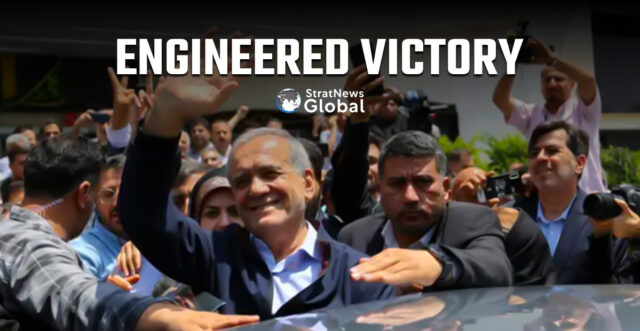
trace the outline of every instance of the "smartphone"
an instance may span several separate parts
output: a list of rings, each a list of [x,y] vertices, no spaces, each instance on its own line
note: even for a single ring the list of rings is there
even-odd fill
[[[478,201],[482,203],[494,198],[498,198],[520,194],[525,191],[521,176],[521,171],[515,170],[496,176],[487,178],[486,185],[484,190],[480,190],[477,194]]]
[[[349,48],[349,52],[352,64],[354,68],[359,66],[365,64],[365,60],[362,45],[359,43]],[[368,96],[372,96],[381,95],[384,93],[384,88],[382,83],[364,95]],[[378,74],[376,75],[369,75],[369,79],[367,82],[373,81],[381,76]]]
[[[91,113],[90,115],[92,119],[92,121],[97,123],[102,124],[107,123],[110,119],[110,115],[105,113]]]

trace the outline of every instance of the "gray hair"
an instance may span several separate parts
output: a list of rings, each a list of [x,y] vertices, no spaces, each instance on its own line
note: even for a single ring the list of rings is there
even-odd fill
[[[290,161],[296,172],[302,175],[306,169],[312,169],[308,154],[302,144],[295,138],[286,131],[282,129],[264,127],[262,128],[258,128],[247,131],[238,137],[233,143],[231,153],[233,154],[237,147],[255,138],[263,136],[277,136],[286,139],[290,149]]]
[[[20,145],[29,150],[31,146],[27,137],[20,133],[15,133],[10,135],[6,138],[5,149],[6,151],[10,150],[13,146]]]
[[[384,164],[387,159],[394,156],[411,157],[434,157],[436,161],[436,167],[440,175],[444,176],[446,172],[446,166],[447,160],[445,155],[435,138],[421,131],[405,131],[393,135],[382,147],[378,165],[380,178],[384,171]]]

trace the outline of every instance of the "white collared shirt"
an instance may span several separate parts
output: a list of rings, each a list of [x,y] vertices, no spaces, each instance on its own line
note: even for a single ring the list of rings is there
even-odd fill
[[[267,244],[257,236],[251,235],[251,241],[265,262],[272,275],[273,290],[272,309],[274,315],[283,305],[309,286],[319,277],[322,266],[322,253],[317,241],[317,232],[313,226],[307,221],[307,233],[304,242],[298,250],[277,263]]]
[[[381,233],[384,239],[384,248],[399,248],[399,244],[398,244],[394,234],[392,222],[388,219]],[[409,249],[422,249],[427,248],[434,233],[436,227],[432,226],[419,240],[413,243],[409,247]]]

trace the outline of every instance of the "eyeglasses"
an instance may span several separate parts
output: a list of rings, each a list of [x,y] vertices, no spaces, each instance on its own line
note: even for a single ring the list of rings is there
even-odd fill
[[[104,188],[106,189],[101,189],[98,193],[98,197],[99,201],[103,204],[108,205],[112,204],[114,200],[115,200],[119,193],[119,187],[118,189]]]

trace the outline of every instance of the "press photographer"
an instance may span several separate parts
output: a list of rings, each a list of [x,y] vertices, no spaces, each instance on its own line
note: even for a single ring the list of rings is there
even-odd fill
[[[528,104],[511,96],[511,91],[516,75],[504,75],[499,81],[494,91],[493,101],[503,114],[506,123],[515,127],[528,137],[531,137],[533,130],[540,124],[548,121],[561,120],[580,127],[588,134],[589,150],[584,172],[580,181],[580,188],[587,192],[606,190],[602,177],[602,169],[600,161],[600,141],[599,132],[602,110],[600,97],[595,78],[592,73],[566,60],[559,57],[543,42],[527,34],[526,30],[518,32],[526,37],[526,43],[519,55],[519,62],[526,65],[535,64],[547,65],[541,70],[541,91],[545,100],[545,104]],[[572,93],[577,83],[577,93]]]
[[[546,238],[550,248],[557,274],[556,284],[608,283],[612,281],[621,282],[617,274],[626,259],[626,241],[617,239],[603,232],[594,231],[592,224],[584,213],[583,206],[587,195],[578,185],[586,164],[589,151],[587,134],[577,127],[562,121],[551,121],[538,126],[533,130],[528,148],[528,164],[531,180],[538,190],[537,195],[532,195],[516,205],[528,213],[537,223]]]

